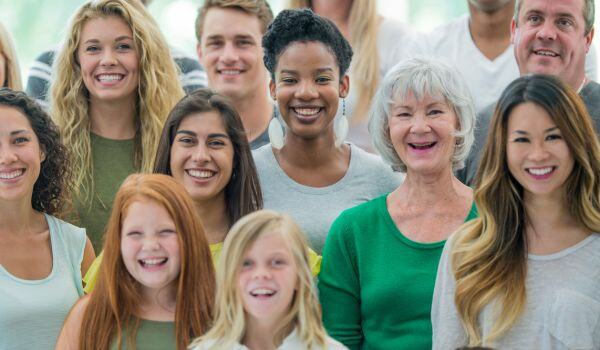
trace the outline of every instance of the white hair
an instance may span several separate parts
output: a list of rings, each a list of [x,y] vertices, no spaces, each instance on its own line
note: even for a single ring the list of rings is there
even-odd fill
[[[368,127],[375,147],[384,159],[397,171],[406,172],[406,166],[396,152],[390,139],[389,124],[390,111],[394,101],[403,100],[410,91],[419,101],[426,95],[443,97],[454,110],[457,116],[459,124],[459,129],[455,134],[457,140],[452,159],[452,167],[455,171],[464,167],[464,161],[467,157],[474,139],[475,114],[471,96],[464,80],[454,68],[440,61],[427,57],[418,57],[405,60],[393,67],[385,76],[374,98],[370,113],[369,123]]]

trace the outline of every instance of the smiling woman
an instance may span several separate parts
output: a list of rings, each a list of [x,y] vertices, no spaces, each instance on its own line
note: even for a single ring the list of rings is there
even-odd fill
[[[141,2],[121,0],[101,0],[86,2],[72,18],[65,41],[56,59],[56,77],[53,81],[52,92],[51,114],[63,132],[65,142],[71,151],[75,176],[72,184],[78,222],[88,230],[94,245],[98,251],[102,246],[102,235],[117,188],[127,175],[136,171],[151,171],[163,121],[172,107],[183,94],[177,75],[177,70],[161,33]]]

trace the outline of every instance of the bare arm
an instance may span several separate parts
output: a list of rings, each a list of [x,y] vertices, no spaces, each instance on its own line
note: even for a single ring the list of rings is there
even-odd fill
[[[55,350],[77,350],[79,347],[79,339],[80,337],[82,320],[89,301],[89,296],[84,296],[75,303],[68,315],[62,328],[58,338]]]
[[[89,238],[86,237],[86,244],[84,250],[84,254],[81,265],[81,276],[85,276],[89,268],[95,259],[96,255],[95,254],[94,249]]]

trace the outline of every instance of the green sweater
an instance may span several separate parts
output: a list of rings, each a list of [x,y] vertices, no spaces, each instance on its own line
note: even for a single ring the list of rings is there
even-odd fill
[[[123,180],[130,174],[136,172],[133,159],[134,149],[134,140],[117,140],[107,139],[91,133],[91,139],[94,189],[91,204],[84,202],[84,198],[76,198],[74,202],[78,218],[77,225],[86,228],[87,233],[97,253],[102,250],[104,230],[110,215],[115,195]]]
[[[175,327],[174,322],[165,322],[140,319],[140,323],[135,338],[135,345],[137,350],[163,350],[176,349]],[[131,349],[127,345],[128,330],[125,330],[122,335],[122,339],[121,350]],[[115,340],[111,347],[111,350],[119,350]]]
[[[328,235],[323,253],[322,269],[319,278],[319,289],[325,327],[331,336],[351,349],[432,349],[431,305],[438,264],[445,242],[421,243],[411,241],[400,232],[388,212],[386,202],[387,194],[345,211],[335,220]],[[470,220],[478,216],[474,204],[466,219]]]

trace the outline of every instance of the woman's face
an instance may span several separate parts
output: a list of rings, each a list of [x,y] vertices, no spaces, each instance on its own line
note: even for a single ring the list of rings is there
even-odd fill
[[[506,149],[508,168],[512,175],[522,186],[526,195],[557,195],[562,196],[564,192],[564,184],[572,172],[574,165],[574,160],[570,150],[560,130],[545,109],[531,102],[527,102],[514,107],[509,116],[507,131]]]
[[[173,220],[166,209],[160,204],[152,200],[140,199],[130,205],[123,218],[121,232],[121,255],[126,268],[130,275],[141,284],[142,288],[147,291],[159,291],[166,287],[173,286],[180,272],[181,264],[179,238]]]
[[[282,319],[289,310],[298,284],[298,270],[291,251],[280,234],[275,232],[268,232],[260,235],[245,253],[238,274],[238,287],[246,314],[253,321],[260,321],[264,323],[272,323]]]
[[[455,133],[460,125],[453,107],[442,97],[435,97],[425,93],[421,99],[417,99],[410,90],[404,99],[394,101],[390,109],[389,122],[390,138],[396,152],[407,168],[408,173],[430,174],[451,170],[456,141]]]
[[[308,42],[293,42],[286,47],[278,59],[275,75],[275,81],[270,82],[271,96],[276,99],[282,116],[288,127],[288,134],[305,139],[312,139],[320,137],[329,137],[334,140],[333,121],[337,111],[339,98],[347,95],[349,84],[348,76],[344,76],[340,83],[339,68],[336,58],[324,44],[316,41]]]
[[[80,39],[77,55],[81,70],[83,82],[89,93],[92,102],[113,102],[126,99],[135,99],[139,82],[139,56],[134,44],[132,30],[126,22],[117,16],[107,16],[88,20],[83,26]]]
[[[27,117],[15,108],[7,106],[0,105],[0,201],[31,200],[34,185],[38,178],[40,172],[41,164],[45,158],[38,139]]]
[[[233,172],[234,150],[232,142],[228,134],[222,118],[218,111],[209,111],[189,115],[183,118],[177,130],[170,152],[170,168],[173,177],[184,186],[193,199],[198,202],[213,200],[219,196],[224,197],[224,190],[231,178]]]

